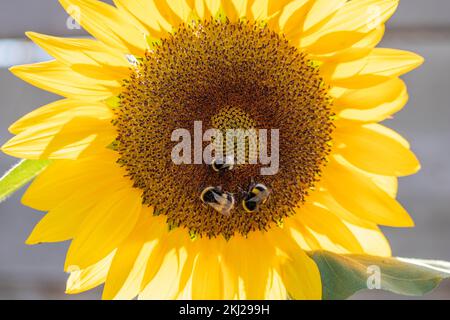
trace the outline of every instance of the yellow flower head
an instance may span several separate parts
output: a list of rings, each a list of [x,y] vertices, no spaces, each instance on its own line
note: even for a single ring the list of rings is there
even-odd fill
[[[115,0],[112,6],[96,0],[59,0],[64,7],[93,38],[71,39],[28,33],[30,38],[56,59],[49,62],[15,67],[10,70],[25,81],[65,98],[31,112],[9,128],[15,136],[2,147],[3,152],[19,158],[53,160],[31,185],[23,198],[23,204],[47,212],[26,242],[30,244],[71,240],[64,269],[70,273],[67,293],[78,293],[105,283],[104,298],[272,299],[321,299],[321,275],[307,251],[320,250],[390,256],[390,246],[377,226],[410,227],[414,223],[396,199],[398,177],[416,173],[420,166],[408,143],[396,133],[378,123],[390,117],[405,105],[408,99],[406,85],[399,77],[420,65],[423,59],[413,53],[376,47],[384,34],[384,24],[397,8],[399,0]],[[195,136],[195,122],[222,132],[232,129],[279,129],[279,170],[274,175],[261,175],[259,164],[234,164],[221,169],[207,164],[177,165],[172,160],[174,130],[184,128]],[[244,150],[242,157],[247,160],[267,146],[263,144],[253,150]],[[213,140],[215,147],[230,145],[236,150],[236,142]]]

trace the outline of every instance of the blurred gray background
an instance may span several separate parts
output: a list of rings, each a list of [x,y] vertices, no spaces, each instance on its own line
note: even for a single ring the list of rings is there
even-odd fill
[[[423,170],[417,175],[401,179],[399,199],[411,213],[417,225],[415,229],[385,229],[396,256],[450,260],[450,124],[450,0],[401,0],[399,10],[390,22],[383,46],[415,51],[427,58],[425,65],[405,78],[410,90],[411,97],[408,106],[386,124],[397,130],[411,141],[414,150],[421,159]],[[55,100],[56,96],[37,89],[13,77],[6,68],[14,64],[37,62],[48,57],[25,40],[23,33],[29,30],[48,34],[69,36],[83,34],[81,30],[71,30],[66,27],[67,16],[56,0],[0,0],[0,145],[11,137],[6,128],[19,117],[40,106]],[[42,215],[20,204],[21,192],[7,201],[0,205],[0,299],[95,299],[100,297],[100,289],[78,296],[64,296],[66,274],[62,272],[67,244],[49,244],[33,247],[24,246],[25,240]],[[373,291],[358,294],[355,298],[364,299],[405,299],[396,295]],[[439,289],[424,298],[428,299],[450,299],[450,282],[445,282]],[[17,161],[0,153],[0,173],[6,170]]]

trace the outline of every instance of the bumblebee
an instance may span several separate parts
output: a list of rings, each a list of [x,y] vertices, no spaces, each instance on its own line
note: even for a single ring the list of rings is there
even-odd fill
[[[265,204],[268,199],[270,194],[270,190],[266,186],[262,184],[255,184],[250,187],[250,191],[246,193],[245,197],[242,201],[242,205],[245,211],[251,213],[258,211],[261,205]]]
[[[235,200],[234,196],[230,193],[222,191],[219,187],[206,187],[201,194],[200,198],[203,203],[211,207],[218,212],[226,216],[230,216],[231,212],[235,205]]]
[[[212,161],[211,166],[213,170],[220,173],[223,172],[230,171],[234,169],[234,160],[232,157],[228,157],[224,160],[221,160],[215,159]]]

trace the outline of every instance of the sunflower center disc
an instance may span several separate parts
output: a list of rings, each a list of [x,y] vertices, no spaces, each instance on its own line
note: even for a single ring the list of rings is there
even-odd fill
[[[245,163],[249,163],[250,159],[257,159],[257,149],[251,151],[249,138],[253,137],[256,139],[258,138],[251,135],[251,130],[256,130],[257,128],[256,122],[251,119],[250,115],[238,107],[226,106],[221,108],[219,113],[212,117],[211,122],[212,127],[220,131],[222,135],[223,139],[221,144],[213,140],[215,150],[219,150],[226,157],[228,149],[233,152],[230,157],[236,158],[232,160],[237,164],[237,159],[245,159]],[[235,137],[231,138],[227,138],[227,133],[231,130],[235,130]]]
[[[295,212],[295,208],[302,205],[308,193],[317,181],[328,154],[333,127],[328,90],[317,69],[302,51],[294,47],[282,36],[261,25],[249,22],[232,22],[210,19],[180,26],[178,30],[159,42],[141,58],[131,77],[125,82],[115,124],[118,130],[117,149],[120,155],[119,163],[125,167],[135,186],[143,191],[143,204],[155,207],[155,212],[166,215],[169,226],[186,228],[191,234],[209,237],[223,236],[229,238],[236,234],[246,235],[252,231],[267,230]],[[194,138],[194,121],[202,121],[204,130],[213,128],[223,131],[230,129],[278,129],[280,134],[279,149],[279,173],[271,176],[260,176],[261,164],[239,166],[234,170],[218,174],[207,165],[175,165],[170,157],[175,143],[171,139],[174,129],[187,129]],[[201,191],[210,186],[219,186],[236,196],[236,206],[228,217],[200,202]],[[268,187],[271,191],[269,200],[255,213],[247,213],[240,204],[242,189],[247,191],[252,180]]]

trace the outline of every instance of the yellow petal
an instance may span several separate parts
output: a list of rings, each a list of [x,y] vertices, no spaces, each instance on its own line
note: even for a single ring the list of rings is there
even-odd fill
[[[332,78],[329,82],[331,86],[339,87],[343,88],[352,89],[361,89],[376,86],[381,84],[391,79],[389,77],[372,74],[359,74],[346,78]]]
[[[362,219],[351,212],[344,208],[330,195],[328,191],[323,191],[319,192],[314,192],[310,200],[313,206],[317,206],[323,208],[325,208],[343,220],[350,223],[363,227],[370,227],[373,223]]]
[[[338,113],[339,118],[349,120],[367,123],[376,122],[380,122],[390,118],[394,114],[400,111],[407,103],[409,99],[408,91],[405,86],[404,90],[399,93],[399,96],[392,101],[381,104],[374,108],[370,109],[344,109]],[[384,95],[380,93],[380,98]],[[337,104],[337,109],[341,108]],[[374,102],[378,101],[375,97]]]
[[[307,47],[306,46],[306,50],[314,55],[324,55],[337,52],[352,47],[356,43],[362,40],[366,35],[365,33],[361,33],[350,31],[341,31],[324,35],[315,42]]]
[[[267,234],[272,244],[281,250],[281,252],[277,258],[277,263],[276,268],[289,294],[293,299],[302,300],[320,300],[322,297],[322,287],[320,273],[318,268],[314,261],[306,255],[306,253],[297,246],[295,242],[284,230],[276,229]]]
[[[304,24],[304,30],[308,30],[333,15],[337,11],[344,6],[347,0],[314,0],[312,6],[307,15]]]
[[[180,275],[183,265],[187,258],[188,254],[183,250],[178,251],[174,249],[161,253],[162,261],[158,265],[156,273],[152,276],[150,281],[147,281],[148,277],[147,270],[143,282],[148,284],[140,291],[139,299],[144,300],[160,300],[173,299],[178,296],[181,288],[179,286]],[[150,256],[148,263],[150,265],[154,260]]]
[[[180,19],[185,22],[189,22],[189,18],[193,16],[192,15],[194,11],[193,9],[186,0],[170,0],[172,1],[167,1],[167,3],[172,10],[179,18]]]
[[[32,245],[48,242],[63,242],[74,238],[83,222],[88,216],[93,207],[111,194],[119,190],[122,186],[123,177],[98,176],[97,174],[93,173],[90,180],[83,184],[79,183],[77,188],[60,203],[49,211],[36,226],[26,242],[27,244]],[[53,188],[53,192],[50,195],[61,190]]]
[[[192,294],[192,284],[193,276],[192,278],[195,262],[200,252],[199,247],[201,247],[199,243],[195,243],[194,245],[187,248],[184,250],[187,252],[187,256],[181,269],[179,281],[179,286],[180,290],[182,290],[179,294],[180,296],[183,295],[183,297],[190,300],[193,299]],[[224,287],[228,285],[224,281]],[[177,299],[181,299],[179,296]]]
[[[158,0],[146,0],[152,2],[153,2],[157,9],[164,18],[169,22],[173,29],[177,27],[180,24],[186,21],[183,18],[188,16],[187,9],[182,3],[185,0],[176,0],[172,5],[172,1]]]
[[[65,265],[66,269],[72,266],[78,266],[81,270],[101,260],[117,248],[130,233],[135,226],[141,210],[141,192],[129,186],[125,186],[124,189],[109,195],[95,206],[81,226],[68,251]]]
[[[267,290],[266,297],[267,300],[275,300],[284,301],[289,299],[287,290],[280,275],[274,270],[271,270],[271,281],[269,281],[269,285]]]
[[[325,63],[320,69],[322,73],[326,78],[330,78],[333,81],[337,81],[340,79],[344,79],[353,77],[357,75],[361,72],[366,65],[368,60],[368,56],[365,56],[359,59],[348,61],[341,63],[340,62],[336,63]],[[344,39],[347,36],[343,35]]]
[[[344,45],[340,45],[340,42],[336,42],[338,46],[327,46],[324,40],[329,39],[335,34],[349,34],[348,31],[333,33],[329,36],[325,35],[320,38],[309,47],[308,51],[312,57],[314,59],[330,63],[341,63],[360,59],[370,54],[373,48],[377,46],[382,39],[385,31],[385,26],[381,25],[368,33],[353,32],[353,40],[356,40],[362,33],[365,36],[359,41],[353,44],[349,48],[344,46],[350,44],[345,40]],[[321,54],[313,53],[312,51],[316,45],[320,45],[320,50],[326,54]]]
[[[155,238],[159,238],[165,229],[166,224],[161,225],[158,217],[152,217],[153,210],[146,207],[142,209],[140,220],[128,238],[118,247],[110,268],[103,293],[103,298],[108,300],[112,299],[129,300],[135,298],[139,293],[145,270],[149,257],[156,244]]]
[[[312,199],[318,202],[314,204],[323,206],[344,220],[342,220],[346,227],[354,236],[361,247],[363,253],[371,255],[382,256],[391,256],[391,251],[389,243],[379,228],[375,223],[360,219],[337,203],[327,192],[314,192]],[[338,253],[342,253],[341,251],[335,250],[330,241],[328,243],[324,242],[324,238],[315,239],[320,243],[316,250],[326,250]]]
[[[374,175],[370,175],[374,183],[387,193],[393,198],[396,198],[398,193],[398,178],[393,176],[389,177],[389,176]]]
[[[403,137],[397,132],[383,125],[374,123],[370,123],[372,124],[366,124],[365,126],[370,128],[370,129],[379,133],[386,136],[390,137],[395,140],[402,144],[405,148],[410,149],[411,147],[410,143]]]
[[[249,234],[248,238],[236,237],[232,238],[225,246],[224,259],[224,263],[228,268],[232,269],[232,274],[238,279],[242,279],[243,290],[239,290],[239,299],[257,300],[264,299],[266,294],[270,278],[271,265],[275,255],[274,247],[268,245],[268,240],[264,234],[256,233]]]
[[[356,1],[349,1],[337,11],[329,21],[321,25],[319,29],[313,28],[302,38],[301,46],[305,47],[313,43],[325,34],[343,31],[353,31],[367,33],[385,23],[392,15],[395,11],[398,5],[398,0],[360,0]]]
[[[331,69],[327,64],[337,65],[351,61],[359,60],[369,55],[383,38],[385,28],[384,24],[366,34],[364,36],[361,40],[353,44],[349,47],[342,46],[339,41],[337,43],[338,47],[328,47],[325,40],[330,37],[326,35],[322,37],[310,46],[307,50],[313,60],[322,61],[322,68],[334,70],[332,65]],[[319,45],[319,49],[328,53],[322,54],[317,54],[312,52],[315,45]],[[359,32],[354,32],[356,37],[362,34]],[[346,40],[343,40],[343,44],[347,45]],[[348,31],[341,34],[348,34]],[[342,50],[338,49],[344,47]]]
[[[381,175],[392,176],[405,176],[417,173],[420,169],[420,164],[413,152],[396,140],[389,136],[384,135],[376,131],[372,130],[370,126],[356,126],[354,127],[340,128],[336,133],[336,138],[339,143],[336,152],[340,154],[351,163],[360,168],[369,172]]]
[[[368,177],[349,167],[342,164],[333,158],[324,174],[324,181],[326,186],[334,198],[345,208],[359,217],[366,220],[382,225],[396,227],[412,227],[414,223],[403,207],[394,199],[381,189]]]
[[[98,145],[105,147],[111,143],[117,136],[116,129],[109,120],[103,120],[82,116],[73,118],[66,123],[61,122],[57,119],[50,119],[26,130],[20,133],[3,145],[1,150],[5,153],[15,157],[29,159],[76,159],[88,148],[95,142]]]
[[[367,64],[360,74],[373,74],[382,76],[397,77],[407,73],[421,65],[425,61],[422,57],[414,53],[406,51],[393,49],[375,48],[368,57],[368,61]]]
[[[221,6],[226,16],[230,21],[235,22],[240,18],[239,12],[238,12],[233,0],[223,0],[225,1],[221,1]]]
[[[354,81],[361,79],[372,79],[374,85],[378,85],[385,77],[398,77],[414,69],[423,63],[423,58],[415,54],[403,51],[390,49],[382,49],[376,48],[366,57],[362,58],[362,59],[339,65],[337,65],[332,75],[332,83],[340,87],[339,83],[343,83],[350,82],[352,77],[355,77]],[[346,85],[342,85],[343,87],[347,87]]]
[[[221,6],[221,0],[204,0],[207,10],[208,8],[209,15],[215,17],[219,11]]]
[[[116,52],[99,41],[91,39],[76,39],[56,37],[32,32],[27,32],[26,35],[34,42],[42,48],[49,54],[59,61],[69,66],[75,64],[83,64],[103,66],[107,66],[111,68],[121,67],[126,69],[130,66],[124,54],[118,51]]]
[[[141,286],[141,292],[138,299],[173,299],[179,295],[181,291],[185,289],[186,282],[182,280],[184,267],[189,261],[195,253],[192,253],[190,246],[191,240],[185,229],[177,229],[165,234],[157,239],[158,243],[154,248],[148,260]],[[166,224],[164,230],[168,230]]]
[[[269,0],[262,0],[258,1],[254,1],[251,9],[252,11],[252,15],[255,20],[263,20],[263,21],[267,19],[269,15],[268,14]]]
[[[162,37],[166,31],[171,31],[173,27],[160,13],[154,1],[148,0],[137,0],[133,1],[121,0],[114,0],[114,4],[125,14],[132,19],[136,19],[150,30],[150,35],[158,37]]]
[[[129,21],[125,17],[120,10],[103,2],[95,0],[60,0],[61,4],[83,28],[93,36],[107,45],[120,50],[124,53],[134,54],[132,55],[142,56],[147,48],[144,31],[139,29]]]
[[[384,191],[391,197],[395,199],[398,193],[398,182],[399,178],[396,176],[388,176],[375,174],[361,169],[353,165],[347,161],[343,158],[341,160],[345,161],[345,165],[353,169],[372,180],[378,187]],[[354,221],[348,220],[351,223],[359,225],[364,226],[363,224],[359,224]],[[325,192],[321,192],[322,195],[327,194],[326,190]],[[333,198],[330,196],[331,200]],[[322,201],[322,198],[319,199]]]
[[[291,231],[292,236],[298,244],[303,250],[311,251],[318,250],[322,249],[320,243],[309,229],[301,223],[300,223],[298,219],[288,219],[285,223],[285,228]]]
[[[18,134],[33,127],[38,127],[51,120],[52,123],[57,123],[62,125],[77,117],[92,117],[103,120],[112,120],[113,116],[113,112],[105,104],[98,102],[90,102],[78,100],[64,99],[48,104],[29,113],[10,126],[9,131],[14,134]]]
[[[130,67],[101,66],[89,64],[74,64],[70,66],[71,70],[72,70],[84,76],[102,81],[121,81],[129,78],[131,74]]]
[[[69,67],[56,61],[52,61],[34,64],[13,67],[9,70],[19,78],[41,89],[66,97],[76,99],[100,101],[119,94],[121,89],[121,85],[120,81],[111,81],[95,79],[84,76],[74,71]]]
[[[377,86],[356,90],[349,90],[343,95],[334,101],[334,105],[337,110],[350,109],[355,109],[362,110],[376,108],[383,104],[395,101],[407,91],[405,83],[401,79],[395,78]]]
[[[280,275],[287,290],[292,298],[298,300],[321,300],[321,282],[319,270],[314,262],[304,252],[299,250],[299,251],[291,254],[290,258],[281,264],[279,268]]]
[[[141,282],[144,275],[146,263],[154,247],[154,242],[146,242],[141,248],[136,257],[132,257],[130,256],[126,257],[125,254],[131,255],[137,252],[132,249],[132,251],[127,253],[123,250],[120,262],[116,262],[115,269],[111,269],[105,282],[105,288],[103,294],[103,300],[109,300],[113,299],[118,300],[131,300],[137,297],[140,292]],[[134,260],[125,260],[127,259],[136,259]],[[124,250],[128,248],[123,247]]]
[[[293,3],[295,1],[291,0],[267,0],[265,1],[261,1],[262,5],[266,6],[267,13],[266,17],[267,15],[269,17],[280,12],[284,11],[287,7],[289,5]],[[255,1],[255,7],[257,2],[259,1]]]
[[[195,13],[199,19],[206,19],[207,17],[207,9],[206,4],[204,0],[189,0],[190,7],[194,8],[195,12]]]
[[[365,228],[351,224],[352,223],[346,223],[348,227],[358,240],[362,247],[365,254],[384,257],[391,257],[392,253],[389,242],[379,228],[374,224],[370,227],[365,227]]]
[[[78,294],[92,289],[99,286],[105,282],[108,271],[114,254],[112,254],[107,257],[101,261],[87,268],[82,270],[75,268],[67,271],[70,272],[70,275],[67,282],[66,289],[66,294]]]
[[[126,172],[116,164],[119,155],[115,151],[104,149],[106,150],[95,157],[84,158],[77,161],[65,160],[60,160],[52,162],[32,183],[22,198],[22,202],[26,205],[42,211],[47,211],[57,206],[74,193],[80,190],[80,186],[106,179],[109,177],[114,177],[120,179],[124,177]]]
[[[369,54],[374,47],[382,40],[385,29],[383,23],[370,31],[357,29],[358,30],[340,30],[327,33],[327,32],[323,34],[314,41],[306,46],[307,51],[315,55],[329,55],[328,60],[341,61],[346,61],[355,60],[357,56],[364,57],[361,53],[365,52],[361,49],[369,49],[366,54]],[[309,31],[309,33],[314,33],[311,31],[317,29],[316,25],[316,28]]]
[[[309,206],[300,210],[299,210],[295,218],[299,219],[301,223],[318,233],[326,236],[335,243],[340,245],[352,253],[362,253],[362,249],[357,240],[341,219],[340,219],[329,210],[316,206]]]
[[[292,1],[285,6],[280,16],[270,24],[272,25],[276,22],[278,22],[279,28],[286,37],[295,45],[299,44],[301,36],[303,32],[303,24],[307,13],[313,3],[312,1],[308,0],[301,0],[297,1]]]
[[[350,252],[341,246],[338,245],[332,241],[327,237],[321,234],[317,233],[312,230],[309,231],[314,235],[315,239],[316,238],[320,245],[320,250],[323,250],[333,252],[339,254],[347,254]]]
[[[197,258],[193,272],[192,287],[192,298],[195,300],[219,300],[223,298],[223,274],[217,250],[204,246],[203,250],[199,254]],[[210,245],[214,243],[213,241]]]
[[[297,20],[296,26],[300,27],[302,21],[306,10],[299,14],[298,10],[309,0],[296,1],[290,0],[250,0],[247,9],[247,18],[249,19],[253,18],[254,21],[262,21],[266,23],[272,31],[278,32],[285,27],[288,21],[294,21],[295,21],[295,17],[292,15],[300,16],[301,21]],[[291,25],[291,22],[288,23]],[[297,43],[298,39],[296,39]]]

